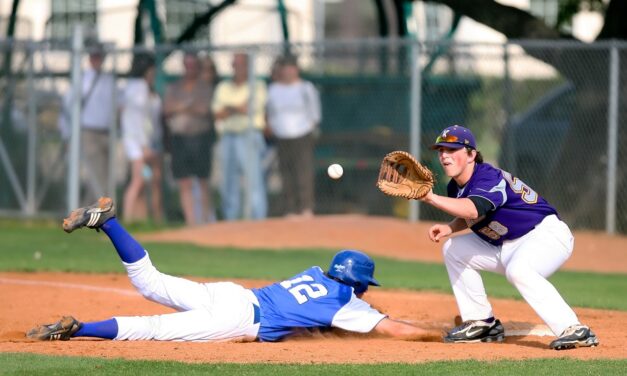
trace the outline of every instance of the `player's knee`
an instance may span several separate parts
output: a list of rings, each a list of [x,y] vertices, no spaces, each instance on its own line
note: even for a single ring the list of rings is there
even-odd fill
[[[528,266],[523,263],[512,264],[507,266],[505,273],[507,280],[514,285],[517,285],[523,283],[530,277],[531,273],[535,273]]]
[[[162,274],[153,267],[151,268],[147,268],[143,273],[131,276],[130,277],[131,282],[138,292],[143,296],[148,299],[153,299],[159,292],[163,287]]]

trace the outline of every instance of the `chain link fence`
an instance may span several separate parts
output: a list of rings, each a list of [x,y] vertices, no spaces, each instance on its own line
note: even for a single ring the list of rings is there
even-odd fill
[[[434,44],[398,41],[362,40],[329,43],[238,46],[206,46],[164,47],[152,52],[159,65],[154,89],[163,97],[166,88],[183,74],[184,51],[213,59],[220,80],[232,79],[232,63],[235,52],[248,53],[249,72],[269,86],[275,61],[284,54],[297,55],[302,78],[314,84],[320,96],[321,120],[314,138],[313,185],[315,214],[357,213],[402,217],[411,216],[410,203],[384,196],[374,187],[380,159],[390,150],[410,150],[438,174],[436,193],[444,194],[447,181],[430,146],[439,130],[456,123],[470,127],[486,160],[516,175],[555,205],[563,218],[574,227],[627,232],[627,204],[616,198],[627,195],[627,157],[625,121],[627,114],[627,45],[623,43],[587,44],[564,42],[519,41],[505,44]],[[61,216],[68,210],[68,145],[59,132],[58,122],[63,110],[63,96],[71,89],[72,48],[41,43],[5,43],[0,45],[2,56],[2,122],[0,126],[0,211],[6,215]],[[112,99],[116,106],[110,134],[111,174],[105,193],[116,197],[122,215],[125,209],[124,196],[132,172],[123,144],[119,116],[133,58],[146,50],[118,50],[108,45],[103,71],[112,73],[117,87]],[[266,136],[266,145],[260,158],[268,217],[286,215],[286,178],[278,156],[276,140]],[[225,176],[220,132],[209,132],[211,173],[208,186],[193,185],[194,208],[199,207],[203,189],[207,189],[211,208],[199,221],[223,220],[221,184]],[[172,223],[184,221],[179,185],[173,171],[172,155],[167,145],[159,155],[164,170],[160,180],[165,221]],[[249,175],[243,174],[241,218],[247,218],[246,205],[251,205]],[[421,220],[445,220],[449,217],[423,205],[418,213]],[[80,202],[86,202],[89,195],[89,170],[80,173]],[[334,181],[326,176],[327,165],[340,162],[345,172],[342,178]],[[88,49],[81,51],[86,67]],[[91,145],[80,145],[82,154]],[[212,98],[202,98],[211,107]]]

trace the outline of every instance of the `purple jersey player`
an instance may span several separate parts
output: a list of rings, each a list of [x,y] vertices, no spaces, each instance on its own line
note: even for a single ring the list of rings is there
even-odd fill
[[[111,198],[101,198],[95,205],[75,210],[64,220],[63,229],[68,232],[83,227],[101,229],[109,237],[117,251],[132,283],[141,294],[148,299],[175,309],[176,313],[151,316],[117,317],[97,322],[80,322],[71,316],[63,317],[58,323],[41,325],[28,332],[27,337],[40,340],[68,340],[73,337],[91,337],[121,340],[208,341],[276,341],[307,330],[335,327],[358,333],[375,333],[400,339],[433,341],[441,338],[439,332],[430,331],[408,323],[392,319],[373,308],[361,298],[371,285],[379,286],[374,276],[375,262],[364,253],[353,250],[344,250],[336,254],[326,272],[315,266],[287,280],[257,289],[247,289],[233,282],[201,283],[163,274],[154,267],[147,252],[120,224],[115,217],[115,209]]]
[[[488,271],[504,274],[558,338],[551,342],[550,347],[558,350],[584,346],[596,346],[599,341],[589,327],[581,324],[573,311],[547,279],[570,257],[573,249],[573,237],[567,225],[560,220],[555,209],[536,192],[521,180],[484,162],[481,153],[477,151],[474,137],[468,129],[457,125],[443,129],[432,148],[438,151],[440,162],[447,176],[451,178],[447,188],[447,198],[430,192],[421,200],[455,217],[449,224],[435,224],[429,230],[430,239],[436,242],[456,232],[470,228],[473,232],[449,238],[442,247],[445,263],[461,316],[464,322],[450,331],[444,338],[446,342],[479,342],[502,341],[504,337],[504,329],[499,320],[495,318],[486,294],[479,271]]]

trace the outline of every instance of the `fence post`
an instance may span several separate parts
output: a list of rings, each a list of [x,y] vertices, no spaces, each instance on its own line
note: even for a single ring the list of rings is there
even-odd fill
[[[619,92],[618,88],[619,80],[619,56],[617,46],[614,41],[610,47],[609,84],[608,113],[608,154],[607,177],[606,222],[606,232],[609,234],[614,234],[616,230],[616,195],[617,173],[618,122],[618,99]]]
[[[410,113],[410,153],[415,156],[417,160],[421,160],[421,150],[420,146],[421,134],[421,92],[422,74],[420,64],[420,42],[416,40],[411,42],[410,57],[411,82],[410,91],[409,109]],[[415,200],[410,200],[409,205],[409,221],[416,222],[419,218],[419,201]]]
[[[248,144],[247,151],[247,158],[249,163],[245,163],[245,167],[246,184],[244,189],[243,218],[248,220],[252,218],[253,193],[253,174],[256,172],[251,170],[255,164],[249,162],[255,159],[260,157],[253,154],[257,151],[254,145],[255,122],[256,112],[256,75],[255,66],[257,54],[255,49],[248,53],[248,83],[249,88],[248,107],[248,127],[246,134]]]
[[[117,116],[112,116],[111,123],[109,126],[109,144],[108,167],[108,179],[104,188],[107,195],[112,198],[115,202],[117,198],[116,181],[115,171],[117,170],[115,165],[117,153],[118,127]],[[114,82],[117,83],[117,51],[106,51],[108,52],[112,52],[111,61],[112,59],[112,65],[111,74]],[[119,103],[118,92],[115,88],[117,84],[115,84],[114,89],[112,92],[112,107],[110,110],[116,113],[118,107],[117,104]]]
[[[512,83],[510,71],[510,61],[509,44],[507,41],[502,45],[503,49],[503,55],[504,79],[503,81],[504,87],[503,104],[506,114],[507,123],[509,124],[512,116],[513,111],[512,98]]]
[[[27,48],[28,54],[27,76],[28,106],[28,139],[27,148],[28,152],[27,159],[27,187],[26,214],[30,216],[35,215],[36,205],[35,191],[36,189],[36,171],[37,149],[37,116],[36,112],[37,100],[37,94],[35,89],[34,74],[34,56],[36,49],[34,44],[30,43]]]
[[[72,85],[71,108],[70,116],[71,122],[71,130],[69,142],[68,179],[68,187],[67,206],[68,212],[79,206],[80,173],[80,141],[81,131],[80,127],[82,90],[82,78],[81,65],[83,49],[83,31],[81,25],[75,25],[73,34],[72,45],[71,80]]]

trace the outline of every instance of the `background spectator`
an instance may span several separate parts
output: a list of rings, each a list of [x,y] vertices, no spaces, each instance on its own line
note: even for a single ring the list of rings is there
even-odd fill
[[[162,125],[161,118],[162,104],[160,98],[154,89],[155,69],[154,58],[144,55],[138,55],[134,59],[124,93],[124,103],[121,115],[122,136],[126,153],[131,165],[131,178],[124,195],[124,215],[126,220],[132,221],[146,219],[146,198],[145,183],[147,179],[150,183],[151,188],[150,192],[151,212],[153,219],[157,222],[161,222],[163,217],[161,185],[162,167],[161,161],[162,143]]]
[[[110,129],[113,123],[113,117],[116,112],[116,106],[114,102],[116,86],[113,74],[101,71],[106,56],[103,44],[95,42],[87,43],[90,67],[82,73],[82,90],[80,94],[81,106],[81,144],[83,168],[86,177],[87,195],[83,198],[83,202],[90,202],[106,194],[112,193],[107,190],[109,178]],[[62,136],[65,140],[69,139],[71,131],[71,107],[75,95],[70,89],[64,97],[62,109],[59,120],[59,126]]]
[[[315,139],[314,134],[321,117],[319,93],[311,82],[301,79],[296,58],[289,56],[279,60],[278,80],[269,85],[267,106],[268,132],[274,137],[278,150],[279,162],[285,196],[285,214],[309,217],[313,215],[314,199],[314,149]]]
[[[210,107],[212,95],[212,87],[200,78],[200,62],[198,57],[191,53],[186,53],[183,58],[184,72],[183,78],[167,86],[164,101],[164,112],[169,139],[172,162],[172,174],[177,181],[180,193],[180,200],[186,224],[191,225],[197,224],[193,193],[193,184],[195,178],[199,185],[200,200],[199,215],[201,222],[207,221],[210,203],[208,180],[210,169],[211,151],[210,153],[211,137],[210,130],[212,125]]]
[[[264,122],[264,107],[266,100],[266,87],[264,82],[257,80],[255,86],[254,101],[254,108],[249,109],[250,87],[248,81],[248,58],[246,54],[238,53],[233,56],[233,79],[221,81],[217,86],[213,104],[213,110],[216,121],[216,128],[220,141],[220,160],[223,177],[221,184],[221,196],[223,213],[226,220],[234,220],[242,215],[241,197],[242,193],[241,180],[242,176],[249,178],[246,182],[249,190],[251,210],[250,217],[254,219],[261,219],[267,216],[267,201],[264,174],[261,162],[265,148],[265,142],[263,134]],[[251,127],[249,110],[252,112],[253,122]],[[250,169],[247,176],[246,168]]]

